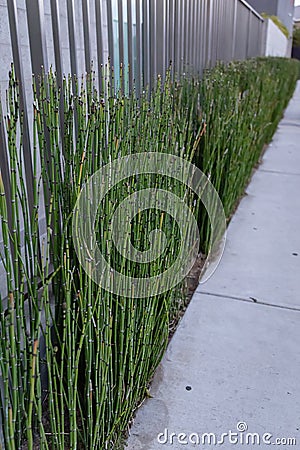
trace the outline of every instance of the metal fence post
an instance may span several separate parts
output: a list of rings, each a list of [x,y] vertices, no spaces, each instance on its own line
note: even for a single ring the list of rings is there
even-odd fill
[[[119,55],[119,59],[120,69],[122,66],[122,75],[120,89],[121,87],[122,92],[124,92],[125,82],[125,75],[124,71],[126,70],[124,64],[125,60],[124,59],[124,37],[123,16],[123,9],[122,0],[118,0],[118,43]]]
[[[101,93],[103,88],[103,84],[102,86],[103,80],[102,68],[103,58],[103,46],[102,25],[102,17],[101,0],[95,0],[95,12],[96,26],[97,58],[98,59],[97,63],[98,69],[98,82],[99,92]]]
[[[91,60],[90,39],[90,17],[89,4],[89,0],[82,0],[82,7],[83,27],[84,39],[85,61],[85,65],[86,71],[88,74],[91,70],[91,65],[92,61]]]
[[[10,172],[9,166],[9,162],[7,145],[5,128],[4,123],[4,114],[3,116],[1,97],[0,99],[0,178],[3,184],[5,195],[6,202],[7,206],[7,212],[8,226],[11,231],[13,227],[12,222],[12,210],[11,206],[12,202],[11,192],[11,188],[9,172]],[[12,242],[10,248],[12,255],[13,260],[15,256],[14,246]],[[0,435],[1,438],[1,432]]]
[[[128,55],[129,75],[129,91],[132,92],[133,86],[133,51],[132,40],[133,32],[132,13],[132,9],[131,0],[127,0],[127,27],[128,47]]]
[[[150,63],[150,88],[152,88],[153,84],[153,80],[156,79],[157,75],[157,71],[156,46],[157,42],[156,27],[157,18],[156,11],[156,0],[150,0],[149,5],[149,13],[150,13],[149,17],[150,29],[149,27],[150,33],[149,39],[150,41],[150,53],[149,57]]]
[[[73,90],[75,94],[75,83],[74,76],[78,75],[77,64],[76,48],[75,33],[75,23],[74,4],[74,0],[67,0],[67,12],[68,20],[69,42],[69,47],[70,55],[71,69],[73,81]]]
[[[63,74],[62,65],[61,51],[60,40],[60,30],[59,9],[59,5],[58,0],[51,0],[51,16],[52,20],[53,40],[55,60],[56,75],[59,82],[59,86],[62,86],[62,72]]]
[[[141,5],[140,0],[136,0],[136,66],[135,79],[137,95],[140,96],[141,94],[142,86],[141,88],[142,74],[142,66],[141,55],[142,43],[141,22]]]
[[[169,40],[168,60],[167,62],[170,67],[172,80],[173,79],[175,71],[175,35],[176,31],[175,26],[175,14],[176,4],[175,0],[170,0],[169,5],[169,35],[170,33]]]
[[[232,46],[232,50],[231,54],[232,56],[232,60],[236,59],[235,58],[236,44],[236,38],[237,20],[237,4],[238,0],[234,0],[234,4],[233,19],[233,29]]]
[[[108,46],[110,62],[113,67],[114,64],[114,41],[113,28],[113,24],[112,7],[111,0],[107,0],[106,4],[107,6],[107,17],[108,37]]]
[[[46,71],[48,71],[47,55],[46,48],[45,32],[44,23],[44,9],[42,0],[26,0],[26,11],[27,15],[28,29],[30,45],[30,49],[32,66],[32,70],[35,75],[36,76],[42,73],[42,67]]]
[[[248,26],[247,41],[247,45],[246,58],[249,58],[251,56],[250,54],[250,50],[251,44],[250,46],[251,38],[251,22],[252,12],[250,8],[248,11]]]
[[[143,87],[149,85],[150,81],[150,63],[151,65],[150,58],[150,31],[149,33],[150,26],[150,22],[149,17],[150,13],[149,8],[149,0],[143,0],[143,7],[142,11],[143,17],[142,21],[143,27],[142,26],[143,49]]]
[[[155,0],[156,7],[155,8],[155,24],[153,24],[155,29],[155,40],[151,40],[152,44],[151,52],[155,52],[155,65],[154,82],[159,74],[163,80],[165,75],[166,69],[166,42],[165,38],[166,32],[166,3]]]
[[[33,213],[34,196],[33,195],[33,173],[30,138],[29,132],[28,113],[27,107],[23,72],[22,61],[20,51],[20,47],[18,27],[17,16],[17,9],[16,0],[7,0],[8,13],[9,17],[10,32],[12,49],[15,71],[19,84],[20,108],[23,113],[23,140],[24,162],[26,177],[26,185],[30,215]]]

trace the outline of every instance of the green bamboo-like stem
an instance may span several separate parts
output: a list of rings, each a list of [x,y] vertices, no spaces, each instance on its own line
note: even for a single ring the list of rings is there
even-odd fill
[[[6,273],[8,298],[7,305],[1,301],[0,324],[2,334],[0,366],[4,387],[0,405],[7,420],[3,421],[3,433],[6,447],[10,450],[18,448],[25,443],[30,450],[38,443],[40,449],[112,448],[126,428],[133,411],[147,391],[149,381],[167,345],[169,328],[178,320],[179,309],[185,306],[184,282],[165,293],[136,300],[107,292],[93,282],[79,265],[73,246],[71,227],[72,212],[81,189],[88,178],[104,165],[123,156],[146,151],[174,154],[196,164],[212,181],[220,196],[229,219],[258,159],[264,144],[269,141],[294,88],[299,71],[296,62],[270,58],[220,65],[205,73],[202,81],[191,77],[171,79],[170,74],[158,79],[152,93],[147,89],[138,99],[117,89],[113,70],[109,65],[103,66],[102,92],[96,93],[93,72],[80,80],[75,79],[73,88],[72,77],[65,77],[60,90],[53,71],[33,81],[34,104],[33,135],[33,215],[29,212],[23,168],[22,113],[19,109],[18,85],[12,69],[8,88],[6,122],[10,168],[12,227],[8,226],[8,207],[0,177],[0,210],[3,245],[2,259]],[[203,207],[191,191],[171,177],[161,177],[158,173],[130,177],[116,185],[99,206],[96,233],[98,245],[110,265],[126,276],[147,277],[159,274],[176,261],[181,235],[174,220],[162,210],[138,211],[131,223],[131,244],[141,251],[149,248],[149,233],[155,229],[163,230],[168,240],[166,251],[152,264],[138,264],[126,258],[128,251],[124,243],[124,254],[120,254],[113,244],[111,224],[116,208],[129,195],[138,190],[151,187],[171,191],[183,200],[199,220],[201,250],[208,252],[210,244],[210,223]],[[39,257],[39,230],[40,206],[44,201],[47,228]],[[48,385],[44,406],[42,400],[41,367],[47,367]],[[45,342],[45,356],[38,349],[42,338]],[[44,409],[47,408],[48,422],[44,423]],[[188,223],[181,234],[190,232]],[[120,72],[127,81],[123,67]],[[22,222],[25,229],[22,237]]]

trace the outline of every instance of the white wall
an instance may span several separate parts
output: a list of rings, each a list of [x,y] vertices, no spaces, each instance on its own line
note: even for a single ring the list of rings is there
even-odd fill
[[[274,23],[271,19],[266,19],[266,43],[265,56],[275,56],[284,57],[288,56],[288,45],[289,41],[286,37]]]

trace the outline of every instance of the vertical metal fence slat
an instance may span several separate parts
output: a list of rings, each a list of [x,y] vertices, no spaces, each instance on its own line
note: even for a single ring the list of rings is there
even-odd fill
[[[161,74],[164,80],[165,75],[169,68],[169,40],[170,36],[169,27],[169,0],[166,0],[163,4],[163,9],[162,24],[161,24],[164,35],[164,37],[162,41],[163,45],[162,72]]]
[[[112,89],[114,89],[114,86],[112,86],[113,81],[112,72],[114,68],[114,41],[113,24],[112,5],[111,0],[107,0],[106,2],[107,10],[107,17],[108,37],[108,45],[109,55],[110,75],[110,84]]]
[[[205,68],[206,68],[207,62],[206,58],[207,58],[206,52],[207,44],[206,33],[208,17],[207,16],[207,2],[204,0],[202,0],[202,18],[201,25],[203,29],[202,32],[202,53],[201,57],[202,73]]]
[[[133,64],[133,41],[132,43],[133,36],[133,32],[132,11],[132,7],[131,0],[127,0],[127,27],[128,49],[128,62],[129,68],[128,66],[129,86],[129,92],[132,92],[133,86],[133,73],[134,69]]]
[[[16,0],[7,0],[8,13],[9,19],[11,42],[15,72],[19,83],[20,108],[23,112],[23,142],[24,162],[26,178],[26,184],[29,209],[30,214],[32,215],[34,203],[33,184],[32,182],[33,178],[33,171],[31,151],[28,117],[28,113],[25,90],[23,71],[21,56],[17,17],[17,9]]]
[[[213,57],[215,37],[214,34],[214,17],[213,12],[214,4],[214,0],[209,0],[209,14],[207,36],[208,41],[209,45],[208,46],[208,50],[209,66],[211,67],[213,63]]]
[[[203,27],[202,23],[203,11],[203,0],[200,0],[198,7],[197,16],[197,25],[198,35],[197,33],[198,39],[198,44],[199,46],[197,54],[197,58],[196,63],[197,61],[197,71],[201,76],[202,72],[202,49],[204,44],[203,39]]]
[[[224,56],[224,61],[227,62],[229,61],[228,54],[228,49],[229,45],[228,40],[228,28],[231,29],[232,27],[231,16],[232,4],[232,0],[231,0],[227,9],[226,6],[223,1],[223,7],[222,11],[223,19],[224,23],[222,33],[223,48]],[[228,23],[229,27],[225,25],[227,25]]]
[[[261,20],[260,26],[259,30],[260,28],[260,55],[264,56],[265,55],[266,41],[266,24],[264,20]]]
[[[60,41],[60,31],[59,8],[59,4],[58,0],[50,0],[52,25],[53,35],[53,41],[55,61],[56,75],[59,85],[62,86],[62,73],[63,75],[62,64],[61,50]]]
[[[169,62],[168,64],[169,56],[169,25],[168,21],[169,15],[168,17],[169,11],[169,0],[166,0],[163,4],[162,24],[161,24],[164,36],[163,37],[162,42],[163,46],[162,67],[162,72],[161,74],[164,80],[165,73],[166,73],[169,67]]]
[[[135,2],[136,8],[136,64],[135,81],[136,91],[139,98],[141,94],[142,67],[141,60],[141,58],[142,38],[141,33],[141,5],[140,0],[136,0],[136,4]]]
[[[206,40],[207,44],[206,49],[206,66],[210,67],[211,66],[212,56],[212,41],[211,37],[212,29],[212,1],[214,0],[208,0],[207,3],[207,13]]]
[[[215,0],[214,3],[214,40],[215,38],[214,45],[214,64],[216,63],[218,59],[219,45],[219,10],[220,0]]]
[[[190,33],[189,37],[190,43],[189,48],[190,46],[190,64],[193,70],[194,70],[194,59],[196,43],[195,36],[195,10],[195,0],[191,0],[190,17]]]
[[[200,19],[201,4],[201,0],[199,1],[195,0],[195,16],[194,20],[195,24],[195,36],[196,40],[195,59],[195,66],[197,73],[199,73],[200,57],[200,50],[201,46],[200,35],[201,31],[200,24],[201,17]]]
[[[75,17],[74,0],[67,0],[67,17],[69,37],[69,48],[71,68],[72,82],[73,94],[76,95],[76,79],[78,76],[77,54],[75,34]],[[75,114],[74,126],[74,130],[75,142],[78,135],[78,123],[77,114]]]
[[[170,61],[169,50],[169,42],[171,37],[170,26],[170,0],[166,0],[164,6],[164,11],[163,9],[164,17],[163,21],[164,33],[164,65],[165,71],[169,70]]]
[[[75,19],[74,4],[74,0],[67,0],[67,14],[68,20],[69,42],[69,47],[70,55],[71,69],[73,81],[73,87],[75,93],[75,85],[74,76],[78,75],[77,64],[76,46],[75,33]]]
[[[60,34],[59,5],[58,0],[50,0],[51,12],[52,27],[53,35],[53,42],[55,59],[56,79],[58,87],[62,88],[63,81],[62,62],[61,53],[60,38]],[[63,94],[60,97],[60,126],[61,136],[64,136],[64,103]],[[62,150],[64,153],[64,139],[61,139]]]
[[[185,46],[184,37],[186,32],[185,25],[185,18],[187,14],[187,12],[184,4],[186,0],[180,0],[180,11],[179,15],[180,27],[180,39],[179,43],[180,53],[180,58],[179,73],[182,74],[185,70],[185,60],[184,62],[185,56]]]
[[[43,0],[26,0],[26,10],[30,48],[32,71],[35,77],[38,96],[40,91],[39,78],[43,76],[43,70],[46,74],[48,71],[48,67],[46,45],[45,25],[44,20],[45,17],[44,12],[44,4]],[[50,132],[44,121],[43,127],[45,143],[46,159],[45,163],[48,168],[50,165]],[[45,201],[48,201],[50,193],[49,187],[46,193],[45,191]]]
[[[215,58],[215,62],[217,62],[219,58],[220,44],[219,40],[220,32],[220,1],[222,0],[219,0],[215,2],[215,12],[216,10],[215,19],[215,24],[216,42],[216,47]]]
[[[227,60],[226,53],[227,55],[226,38],[226,25],[231,23],[228,21],[227,23],[226,10],[229,11],[230,9],[231,4],[232,0],[229,2],[228,8],[225,7],[225,3],[224,0],[222,0],[221,7],[220,22],[222,25],[221,34],[219,40],[219,41],[221,52],[220,56],[223,61],[226,62]]]
[[[0,98],[0,174],[4,189],[7,208],[7,217],[9,230],[12,231],[13,227],[12,218],[12,200],[11,193],[10,174],[8,158],[8,153],[4,122],[4,117],[2,109],[2,103]],[[14,246],[11,241],[10,251],[11,249],[12,259],[15,257]]]
[[[89,0],[81,0],[82,2],[82,11],[83,23],[84,43],[85,65],[86,72],[89,73],[91,70],[91,55],[90,34],[90,17],[89,4]]]
[[[180,32],[180,52],[181,52],[180,56],[181,58],[179,70],[181,75],[186,69],[186,61],[185,63],[186,54],[185,41],[184,37],[186,34],[186,24],[187,12],[188,14],[187,8],[185,4],[186,0],[181,0],[180,3],[180,13],[179,20],[181,21]]]
[[[26,8],[28,28],[30,47],[31,58],[32,66],[32,71],[36,76],[41,75],[42,71],[42,67],[47,71],[48,69],[45,34],[43,0],[26,0]]]
[[[188,35],[187,33],[188,38],[187,40],[188,54],[189,74],[192,69],[193,59],[193,49],[194,45],[193,38],[193,6],[194,0],[189,0],[189,9],[188,28]]]
[[[199,63],[198,58],[200,46],[199,32],[198,17],[201,2],[197,0],[194,0],[194,18],[193,16],[194,39],[193,37],[194,45],[193,64],[196,71],[197,73],[198,71]]]
[[[118,0],[118,37],[119,57],[119,63],[121,68],[122,66],[122,75],[120,89],[121,87],[122,92],[124,92],[124,82],[125,72],[123,72],[127,69],[124,67],[124,61],[125,63],[124,56],[124,37],[123,16],[123,4],[122,6],[123,1],[122,0]]]
[[[101,93],[103,88],[102,84],[103,82],[102,66],[103,62],[103,46],[102,25],[102,19],[101,0],[95,0],[95,8],[96,30],[96,35],[97,57],[98,77],[98,81],[99,93]]]
[[[180,0],[174,0],[174,59],[173,63],[174,71],[174,75],[177,76],[180,66]]]
[[[232,59],[233,61],[235,59],[236,47],[236,38],[237,32],[236,34],[237,28],[237,4],[238,0],[232,0],[234,1],[233,20],[233,30],[232,45],[232,49],[231,53]]]
[[[149,36],[150,32],[150,21],[149,0],[143,0],[143,26],[142,30],[143,42],[143,82],[144,86],[149,85],[150,81],[150,40]]]
[[[194,44],[194,49],[193,62],[196,72],[198,72],[199,58],[200,43],[199,32],[199,12],[201,5],[201,0],[194,0],[194,13],[193,22],[194,34],[193,38]]]
[[[168,59],[167,63],[170,68],[171,72],[171,76],[173,79],[175,67],[175,33],[177,30],[175,31],[175,0],[170,0],[169,7],[169,34],[170,32],[169,40]]]
[[[220,10],[221,0],[218,0],[215,4],[215,9],[216,13],[215,16],[215,24],[216,42],[216,46],[215,59],[216,63],[219,59],[220,47]]]
[[[226,12],[224,8],[224,0],[221,0],[220,6],[219,19],[220,30],[219,39],[219,59],[225,62],[226,60],[226,46],[225,48],[226,43],[225,36],[226,38],[225,28],[225,24],[227,24],[226,19]],[[228,2],[230,7],[230,2],[232,1]]]
[[[185,73],[187,69],[188,56],[189,48],[188,43],[186,37],[189,31],[189,0],[183,0],[182,3],[182,26],[183,24],[181,36],[182,42],[182,69]]]
[[[156,8],[157,0],[150,0],[149,9],[150,15],[149,13],[150,34],[149,38],[150,42],[150,53],[149,57],[150,63],[150,84],[151,90],[153,85],[153,81],[156,80],[157,75],[156,54],[156,23],[157,25]]]
[[[246,58],[249,58],[250,56],[250,51],[251,29],[251,19],[252,13],[251,9],[248,10],[248,14],[247,29],[248,29],[247,36],[247,41],[246,54]]]
[[[206,50],[205,50],[207,46],[206,34],[207,20],[207,7],[206,9],[207,4],[205,0],[202,0],[201,17],[202,15],[201,22],[201,29],[202,27],[201,36],[201,72],[202,74],[206,66]]]
[[[216,41],[215,62],[217,62],[219,60],[220,56],[220,30],[221,25],[220,22],[220,10],[221,0],[218,0],[215,4],[215,9],[216,13],[215,16],[215,25]]]
[[[165,37],[166,30],[165,26],[166,22],[165,11],[166,2],[162,2],[156,1],[155,4],[153,29],[155,30],[154,39],[151,40],[152,46],[152,51],[154,50],[155,54],[153,60],[155,64],[154,68],[153,79],[156,80],[157,76],[160,75],[164,81],[166,69],[165,44],[166,46]]]

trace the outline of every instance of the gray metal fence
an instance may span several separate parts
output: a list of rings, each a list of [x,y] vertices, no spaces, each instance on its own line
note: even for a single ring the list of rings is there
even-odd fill
[[[32,73],[39,75],[43,66],[47,71],[51,65],[55,69],[59,84],[64,74],[70,73],[80,75],[91,69],[91,61],[96,75],[96,82],[101,86],[101,66],[107,62],[109,56],[118,79],[118,69],[122,61],[125,69],[124,83],[129,90],[135,83],[137,94],[147,84],[151,85],[158,74],[163,76],[170,63],[172,72],[182,73],[189,70],[201,74],[204,68],[215,64],[217,60],[227,61],[261,55],[263,47],[264,20],[244,0],[0,0],[0,84],[2,101],[6,90],[11,61],[13,61],[20,88],[20,101],[24,116],[23,145],[29,203],[33,208],[32,193],[32,164],[31,160],[32,144]],[[5,130],[3,117],[0,112],[0,167],[8,204],[10,203],[9,167],[7,155]],[[5,293],[5,282],[1,275],[1,266],[0,275],[1,295]],[[40,218],[41,236],[45,230],[44,218]]]

